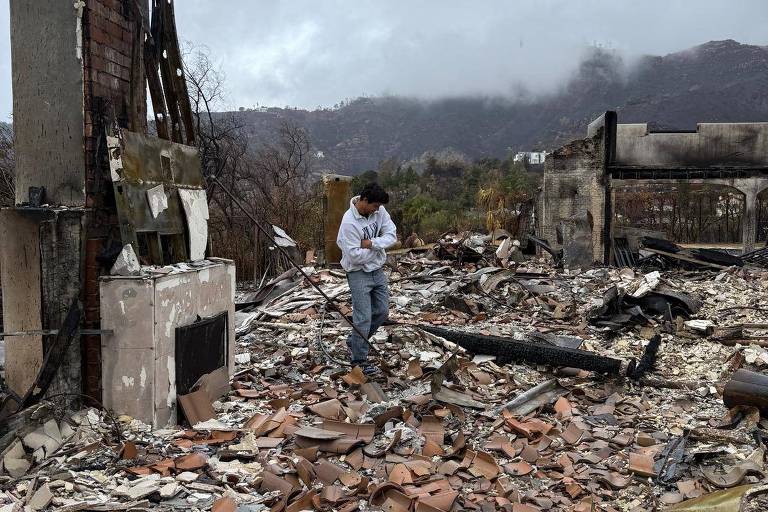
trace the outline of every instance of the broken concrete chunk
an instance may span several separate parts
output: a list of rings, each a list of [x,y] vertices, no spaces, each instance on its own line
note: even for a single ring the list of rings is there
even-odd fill
[[[41,427],[25,436],[23,440],[24,445],[31,449],[38,454],[35,459],[41,460],[55,452],[61,446],[62,440],[58,425],[55,420],[50,420]]]
[[[168,199],[165,193],[163,185],[161,184],[146,191],[147,198],[153,218],[157,218],[159,214],[168,208]]]
[[[513,246],[511,238],[505,238],[501,243],[496,251],[496,255],[501,261],[509,257],[511,251]]]
[[[709,320],[697,319],[692,320],[684,321],[684,324],[690,331],[695,332],[703,336],[709,336],[714,332],[715,326],[713,322]]]
[[[228,446],[230,450],[255,453],[259,453],[256,437],[253,432],[248,432],[243,437],[239,443]]]
[[[162,499],[170,499],[177,495],[181,489],[181,487],[178,483],[172,482],[160,488],[159,492]]]
[[[53,495],[48,484],[44,484],[34,493],[28,504],[31,509],[35,511],[45,510],[51,502],[53,498]]]
[[[190,471],[186,471],[177,475],[176,478],[179,481],[185,483],[190,483],[196,481],[199,475],[196,473]]]
[[[189,255],[191,260],[196,261],[204,258],[208,237],[208,225],[209,213],[207,199],[205,190],[201,189],[178,189],[179,194],[187,221],[189,237]]]
[[[116,496],[124,496],[134,500],[142,499],[154,493],[159,491],[160,485],[160,475],[156,474],[152,474],[138,479],[131,482],[127,482],[117,487],[113,492]]]
[[[240,354],[236,354],[235,357],[235,362],[238,364],[247,364],[251,362],[251,357],[250,353],[242,353]]]
[[[110,275],[130,276],[139,275],[141,274],[141,266],[134,250],[131,244],[126,244],[123,248],[112,268],[110,271]]]
[[[72,428],[66,421],[62,421],[60,425],[60,429],[61,435],[63,440],[66,440],[73,436],[76,432]]]
[[[16,440],[4,457],[3,464],[6,472],[13,478],[19,478],[24,475],[31,466],[30,462],[26,459],[26,455],[21,442],[22,441]]]

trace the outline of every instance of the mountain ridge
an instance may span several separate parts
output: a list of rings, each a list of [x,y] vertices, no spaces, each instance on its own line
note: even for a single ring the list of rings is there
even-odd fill
[[[507,156],[508,151],[552,149],[575,137],[582,136],[588,123],[605,110],[616,110],[622,123],[648,122],[658,129],[695,129],[697,122],[744,122],[768,120],[768,47],[742,44],[732,40],[710,42],[663,56],[645,56],[629,67],[614,52],[596,49],[579,66],[575,73],[556,92],[541,96],[513,99],[494,97],[471,97],[428,100],[389,96],[356,99],[336,109],[309,110],[277,108],[231,112],[243,125],[252,143],[271,140],[282,122],[292,122],[305,127],[316,150],[325,155],[315,163],[322,170],[354,175],[377,166],[384,159],[410,160],[428,153],[449,149],[460,152],[470,159]]]

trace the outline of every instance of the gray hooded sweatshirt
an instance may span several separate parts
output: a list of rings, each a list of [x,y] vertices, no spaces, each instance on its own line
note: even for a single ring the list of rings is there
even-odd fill
[[[392,246],[396,241],[396,228],[384,206],[380,206],[377,212],[365,217],[360,214],[355,205],[360,196],[354,196],[350,202],[350,207],[344,214],[337,237],[337,244],[342,252],[341,266],[348,272],[362,270],[368,272],[380,269],[386,261],[385,249]],[[361,240],[370,239],[372,243],[372,249],[365,249],[361,247]]]

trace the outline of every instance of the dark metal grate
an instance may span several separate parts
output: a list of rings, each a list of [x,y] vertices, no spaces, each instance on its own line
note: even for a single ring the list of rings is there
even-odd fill
[[[175,349],[176,383],[177,395],[187,394],[202,375],[209,373],[227,364],[227,312],[215,316],[200,320],[188,326],[177,327],[175,331]]]

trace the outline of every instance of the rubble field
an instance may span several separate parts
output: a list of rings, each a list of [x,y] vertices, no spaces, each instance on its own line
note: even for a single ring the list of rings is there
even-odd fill
[[[764,371],[768,358],[768,270],[746,266],[710,270],[602,268],[555,270],[546,259],[457,261],[456,252],[412,253],[390,259],[391,319],[372,339],[383,376],[369,381],[358,368],[348,368],[345,339],[350,330],[342,315],[350,313],[348,290],[343,272],[306,268],[312,280],[342,305],[332,309],[298,272],[287,272],[257,289],[242,289],[238,294],[236,372],[230,381],[225,371],[206,375],[195,392],[178,399],[190,426],[154,430],[131,417],[118,417],[96,406],[83,408],[81,397],[51,397],[25,413],[28,421],[22,428],[3,437],[1,510],[118,510],[167,509],[231,511],[287,510],[490,511],[766,510],[765,444],[768,421],[760,417],[760,402],[724,405],[725,391],[736,371]],[[583,369],[595,364],[605,372]]]

